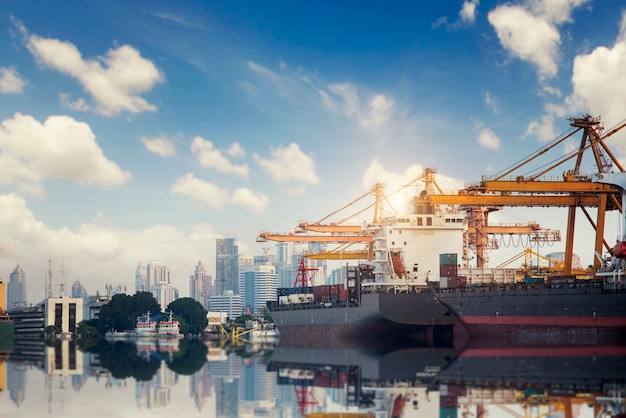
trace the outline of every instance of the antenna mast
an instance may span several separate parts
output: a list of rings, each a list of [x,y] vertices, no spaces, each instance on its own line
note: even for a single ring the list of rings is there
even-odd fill
[[[51,259],[49,259],[48,262],[48,269],[47,286],[47,290],[46,299],[52,298],[52,276],[51,263]]]

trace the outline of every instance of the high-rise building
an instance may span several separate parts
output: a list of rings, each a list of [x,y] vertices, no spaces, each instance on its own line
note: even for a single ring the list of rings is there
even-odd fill
[[[145,264],[141,261],[139,261],[136,269],[135,276],[135,292],[145,291],[149,291],[150,287],[147,281],[148,279],[146,268]]]
[[[239,294],[238,284],[239,280],[238,269],[238,248],[237,239],[234,235],[228,237],[218,238],[216,241],[216,295],[222,295],[226,290],[231,290],[235,295]]]
[[[278,275],[273,265],[269,264],[254,264],[256,265],[245,267],[240,273],[240,293],[242,305],[253,314],[259,314],[266,312],[266,301],[276,299],[276,291],[278,287]]]
[[[158,260],[151,260],[146,266],[146,287],[145,291],[150,291],[153,285],[157,283],[170,283],[170,271],[168,267],[163,264]]]
[[[229,318],[233,319],[239,317],[242,313],[241,299],[240,295],[235,295],[232,290],[228,290],[223,293],[224,294],[212,296],[211,295],[209,305],[209,310],[213,312],[226,312]]]
[[[71,297],[74,298],[80,298],[84,300],[86,302],[88,298],[88,294],[86,290],[83,285],[79,281],[75,281],[71,288]]]
[[[27,307],[26,288],[26,276],[19,263],[10,275],[10,279],[7,288],[7,310],[23,308]]]
[[[203,266],[200,260],[195,267],[194,274],[190,276],[189,285],[189,297],[201,303],[204,308],[208,310],[208,299],[214,292],[214,286],[212,286],[212,276],[208,275],[204,264]]]
[[[147,279],[147,283],[150,287],[149,288],[155,298],[160,305],[162,312],[166,310],[169,304],[178,298],[178,291],[170,284],[170,272],[169,268],[162,264],[158,260],[154,260],[146,265]]]

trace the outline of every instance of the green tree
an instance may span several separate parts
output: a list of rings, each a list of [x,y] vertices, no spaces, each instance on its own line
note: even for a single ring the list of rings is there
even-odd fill
[[[245,326],[245,322],[248,321],[252,321],[256,319],[251,315],[247,314],[244,314],[234,319],[233,322],[241,326]]]
[[[98,321],[97,328],[100,333],[104,333],[108,330],[112,329],[117,330],[126,330],[134,328],[137,317],[148,312],[152,314],[160,312],[160,307],[153,295],[149,292],[138,292],[132,296],[124,294],[117,294],[112,297],[110,301],[101,308]]]
[[[181,329],[181,333],[186,334],[201,334],[208,325],[207,312],[199,302],[191,298],[187,297],[185,298],[180,298],[172,302],[168,305],[167,310],[173,312],[174,318],[180,322]]]
[[[78,340],[79,349],[83,350],[87,347],[95,344],[101,339],[101,335],[95,327],[90,325],[87,321],[82,321],[77,325],[75,338],[79,339]]]

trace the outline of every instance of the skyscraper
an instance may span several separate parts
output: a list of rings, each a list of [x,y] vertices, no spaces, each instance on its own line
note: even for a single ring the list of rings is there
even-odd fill
[[[147,264],[146,269],[146,277],[147,275],[146,284],[147,286],[146,291],[150,290],[154,284],[161,283],[170,283],[170,271],[168,267],[163,264],[161,264],[159,260],[152,260]]]
[[[205,267],[200,260],[194,269],[194,274],[190,276],[189,285],[189,297],[201,303],[205,309],[208,309],[208,299],[214,292],[214,286],[212,286],[212,278],[206,271]]]
[[[243,306],[250,309],[252,314],[257,314],[265,312],[266,308],[266,301],[275,299],[276,292],[278,285],[278,276],[273,265],[269,264],[257,264],[244,268],[240,274],[240,281],[241,301]]]
[[[149,290],[154,296],[161,307],[162,311],[165,311],[168,305],[172,302],[177,299],[177,290],[170,284],[170,272],[169,268],[159,262],[159,260],[154,260],[146,265],[147,279],[147,285],[149,285]]]
[[[10,280],[7,287],[8,292],[7,297],[7,310],[9,311],[13,309],[27,307],[26,290],[25,274],[21,267],[20,268],[19,263],[10,275]]]
[[[145,264],[141,261],[139,261],[136,269],[135,276],[135,292],[145,291],[149,291],[150,289],[148,282],[147,283],[148,278]]]
[[[235,294],[239,294],[238,281],[239,281],[238,268],[238,246],[236,236],[230,236],[216,239],[216,294],[221,295],[228,290],[232,290]]]

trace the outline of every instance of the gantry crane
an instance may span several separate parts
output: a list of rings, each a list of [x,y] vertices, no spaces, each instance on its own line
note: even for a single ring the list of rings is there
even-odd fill
[[[437,204],[423,201],[428,197],[444,196],[443,191],[435,179],[436,169],[427,167],[423,172],[387,196],[383,193],[383,185],[379,183],[366,193],[334,212],[314,223],[300,222],[294,232],[287,234],[280,234],[261,232],[257,238],[258,242],[274,241],[281,242],[316,243],[331,243],[339,245],[329,251],[305,253],[306,257],[312,259],[333,259],[337,260],[372,259],[373,233],[372,226],[381,225],[384,221],[384,205],[385,201],[393,211],[389,198],[418,182],[423,182],[423,189],[411,202],[414,212],[423,211],[434,213],[439,209]],[[467,230],[464,236],[464,248],[472,248],[476,254],[478,267],[482,267],[486,259],[484,254],[487,249],[497,249],[498,245],[494,235],[529,235],[532,239],[547,242],[560,241],[560,232],[540,227],[537,223],[501,225],[489,225],[487,221],[487,212],[501,208],[489,206],[478,207],[465,205]],[[375,201],[357,212],[335,223],[323,224],[325,220],[370,195],[375,195]],[[373,219],[370,225],[350,224],[344,223],[374,207]],[[349,250],[353,244],[366,244],[365,248],[358,250]]]
[[[602,248],[611,249],[604,239],[604,229],[606,212],[612,210],[621,210],[621,190],[611,185],[593,182],[592,177],[581,173],[581,166],[584,153],[588,150],[592,151],[595,164],[599,173],[606,173],[614,167],[624,173],[624,168],[603,142],[626,125],[626,119],[606,134],[602,135],[603,126],[599,118],[592,118],[589,114],[579,118],[570,118],[569,121],[572,128],[569,133],[560,137],[530,156],[501,173],[490,178],[484,178],[480,183],[467,187],[456,194],[432,194],[424,197],[424,201],[433,204],[447,204],[458,205],[467,210],[481,209],[485,215],[478,228],[486,227],[488,212],[507,206],[568,207],[565,259],[565,274],[571,274],[576,209],[580,207],[596,232],[595,245],[595,255],[602,254]],[[568,154],[523,175],[514,175],[515,171],[519,170],[571,137],[578,131],[582,131],[582,137],[579,148]],[[546,179],[542,177],[566,162],[575,159],[574,168],[564,171],[560,180]],[[588,206],[598,209],[595,223],[587,210]],[[599,268],[602,261],[597,255],[594,259],[594,268]]]
[[[329,243],[340,244],[347,248],[353,244],[367,244],[370,253],[373,242],[373,238],[371,233],[360,225],[352,225],[344,223],[373,207],[374,211],[373,223],[376,224],[380,223],[383,216],[383,203],[386,199],[383,192],[383,185],[378,183],[366,193],[351,202],[343,207],[312,224],[301,222],[293,233],[285,234],[272,233],[265,231],[261,232],[257,238],[257,242],[277,241],[282,242],[315,243]],[[372,194],[375,196],[375,202],[369,205],[348,217],[336,223],[326,224],[322,224],[326,219],[351,206],[357,202]]]

